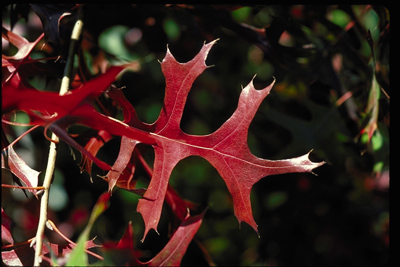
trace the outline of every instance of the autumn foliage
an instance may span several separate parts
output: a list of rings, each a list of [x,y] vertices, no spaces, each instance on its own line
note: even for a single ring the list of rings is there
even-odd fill
[[[49,219],[46,224],[48,228],[57,233],[59,242],[45,238],[42,250],[42,264],[83,265],[93,262],[111,264],[113,256],[117,263],[138,266],[151,266],[180,265],[183,257],[191,244],[195,244],[208,264],[213,264],[205,248],[194,238],[207,213],[207,208],[182,197],[180,192],[170,183],[172,172],[181,161],[193,156],[203,158],[215,169],[223,180],[232,200],[233,211],[239,223],[246,222],[258,234],[257,216],[253,215],[251,192],[256,183],[269,176],[291,173],[309,173],[326,162],[310,160],[311,148],[292,158],[271,160],[255,156],[248,145],[249,129],[262,103],[275,87],[276,79],[271,77],[272,82],[264,88],[255,88],[254,81],[255,77],[242,88],[234,111],[216,130],[208,134],[190,134],[181,129],[182,119],[186,114],[188,97],[195,82],[210,66],[205,63],[211,50],[224,40],[211,39],[205,42],[192,58],[184,62],[177,61],[166,42],[166,56],[158,63],[165,81],[165,92],[162,106],[155,121],[151,124],[141,120],[129,98],[123,82],[126,73],[135,71],[138,60],[126,60],[113,65],[103,57],[105,53],[98,53],[92,67],[85,61],[84,52],[94,48],[88,44],[88,33],[84,32],[79,43],[74,49],[77,61],[68,93],[61,95],[57,92],[35,88],[29,78],[36,75],[59,75],[51,62],[67,59],[68,39],[62,39],[58,29],[60,22],[66,18],[82,15],[82,5],[62,5],[50,8],[34,4],[33,9],[42,21],[44,31],[36,40],[30,41],[6,28],[2,28],[2,37],[18,51],[13,55],[2,55],[2,145],[2,167],[11,172],[17,190],[27,189],[37,199],[41,199],[40,172],[30,167],[14,150],[15,142],[9,143],[7,136],[11,134],[11,125],[16,125],[14,116],[24,114],[29,120],[23,125],[32,127],[23,136],[31,131],[42,131],[45,138],[50,140],[50,133],[55,133],[62,142],[80,154],[78,162],[81,172],[88,172],[95,185],[105,179],[108,188],[100,194],[76,240],[72,240],[65,235],[61,227]],[[127,225],[118,225],[124,232],[117,241],[112,241],[103,236],[98,242],[91,231],[98,217],[108,209],[117,190],[124,190],[140,197],[135,208],[143,220],[143,235],[140,239],[142,243],[148,242],[147,236],[153,231],[158,233],[163,211],[168,210],[168,240],[150,257],[135,247],[132,221]],[[11,221],[2,207],[2,261],[8,265],[33,265],[32,252],[37,248],[32,239],[16,243],[11,232]],[[370,106],[371,120],[363,125],[359,134],[367,133],[369,143],[378,127],[375,106]],[[112,160],[102,158],[100,152],[115,141],[119,141]],[[34,49],[50,49],[57,57],[49,58],[32,58]],[[237,31],[245,31],[250,40],[259,33],[256,29],[245,27]],[[180,7],[201,16],[202,9],[192,8],[184,5]],[[148,180],[143,188],[137,172],[144,173]],[[309,181],[305,179],[298,187],[307,190]],[[370,93],[369,103],[376,102],[379,97]],[[150,159],[146,154],[150,149],[155,156]],[[375,95],[379,90],[374,78],[374,91]],[[76,179],[77,187],[82,176],[66,179]],[[58,19],[50,19],[49,12]]]

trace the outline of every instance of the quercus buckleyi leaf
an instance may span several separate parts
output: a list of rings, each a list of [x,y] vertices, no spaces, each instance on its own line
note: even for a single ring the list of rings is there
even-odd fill
[[[248,128],[261,102],[269,93],[274,83],[261,90],[256,90],[251,82],[242,90],[237,108],[231,117],[217,130],[211,134],[203,136],[188,135],[181,130],[180,124],[187,96],[195,79],[207,68],[204,61],[215,41],[204,45],[200,52],[190,61],[184,64],[177,62],[168,49],[167,54],[161,64],[166,81],[166,90],[163,108],[158,119],[155,123],[155,136],[158,143],[154,146],[155,154],[154,173],[143,199],[140,199],[137,210],[142,214],[145,222],[145,236],[150,229],[156,230],[170,174],[177,163],[188,156],[197,155],[206,159],[215,167],[225,182],[233,198],[234,211],[239,222],[244,221],[250,225],[257,231],[257,226],[253,218],[250,200],[250,193],[254,184],[265,176],[293,172],[308,172],[324,163],[313,163],[308,158],[308,154],[293,159],[272,161],[259,158],[252,154],[247,144]]]
[[[119,177],[129,165],[136,145],[142,143],[153,146],[155,157],[151,180],[145,194],[139,201],[137,209],[142,215],[145,223],[144,239],[150,229],[156,230],[161,214],[162,208],[168,188],[168,184],[171,173],[178,162],[187,157],[194,155],[203,157],[213,165],[224,180],[233,199],[234,212],[239,222],[245,221],[257,231],[257,225],[253,217],[250,199],[251,188],[262,178],[271,175],[299,172],[310,172],[324,162],[316,163],[309,160],[309,153],[295,158],[282,160],[270,160],[259,158],[252,154],[247,143],[248,129],[261,103],[271,90],[274,82],[263,89],[255,89],[252,81],[242,89],[237,108],[229,119],[214,132],[207,135],[188,135],[181,130],[180,125],[187,97],[195,79],[208,67],[205,63],[208,53],[216,41],[204,45],[197,55],[187,63],[178,63],[169,50],[161,63],[161,67],[166,83],[164,105],[156,122],[150,125],[142,122],[138,119],[133,107],[123,96],[121,91],[110,89],[108,95],[122,107],[125,121],[120,121],[96,111],[90,101],[108,88],[124,67],[112,67],[105,73],[85,83],[63,96],[48,92],[42,92],[29,88],[17,88],[8,82],[4,85],[6,98],[3,102],[3,109],[7,112],[15,110],[23,110],[30,116],[32,124],[38,124],[50,129],[62,139],[79,150],[101,168],[110,171],[107,176],[110,191],[118,181]],[[75,142],[65,129],[71,124],[82,124],[97,130],[106,132],[110,135],[122,137],[120,152],[112,168]]]

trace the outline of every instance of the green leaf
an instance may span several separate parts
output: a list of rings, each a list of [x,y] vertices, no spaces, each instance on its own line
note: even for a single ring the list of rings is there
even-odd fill
[[[88,237],[88,232],[87,234],[85,230],[80,236],[78,240],[78,242],[76,246],[72,251],[69,258],[67,265],[70,266],[87,266],[88,264],[88,257],[85,251],[85,241],[86,241]]]
[[[127,26],[120,25],[116,25],[109,28],[105,30],[100,34],[99,39],[99,46],[105,51],[109,54],[114,56],[118,59],[117,62],[121,59],[122,63],[125,59],[127,61],[137,59],[133,52],[130,51],[125,42],[125,37],[129,30]]]
[[[106,192],[101,195],[95,205],[92,211],[89,221],[84,230],[79,237],[76,247],[72,251],[66,266],[88,266],[88,257],[85,251],[85,244],[89,239],[89,235],[92,227],[97,218],[108,208],[108,201],[112,193]]]
[[[166,19],[163,24],[163,27],[165,32],[169,38],[170,40],[175,41],[179,39],[180,35],[181,32],[178,24],[172,19]]]
[[[274,209],[282,205],[286,202],[288,197],[287,194],[287,193],[279,191],[280,192],[275,192],[271,194],[267,197],[266,204],[266,206],[270,209]]]
[[[252,8],[250,7],[243,7],[241,8],[236,10],[232,12],[232,17],[238,22],[242,22],[246,21],[246,20],[249,16],[251,12]]]
[[[351,21],[351,17],[344,11],[339,9],[335,9],[334,11],[333,9],[329,15],[329,16],[332,22],[339,26],[343,28]]]

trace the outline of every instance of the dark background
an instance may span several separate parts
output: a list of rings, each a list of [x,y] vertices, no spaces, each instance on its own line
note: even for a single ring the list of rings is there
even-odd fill
[[[152,123],[156,118],[162,106],[165,85],[159,62],[163,59],[167,45],[178,61],[185,62],[193,58],[204,43],[219,38],[209,54],[206,64],[211,65],[195,82],[189,95],[181,126],[189,134],[208,134],[216,130],[235,110],[241,88],[247,85],[256,73],[254,84],[257,89],[267,87],[275,76],[276,83],[270,94],[263,102],[250,127],[248,141],[253,154],[266,159],[284,159],[303,155],[312,149],[311,158],[316,161],[327,161],[325,165],[314,170],[314,174],[288,174],[268,177],[255,184],[252,193],[252,205],[260,236],[244,222],[240,227],[234,215],[230,196],[223,181],[213,167],[201,157],[191,157],[181,161],[173,171],[170,182],[181,196],[209,209],[195,238],[202,245],[216,265],[260,265],[377,266],[387,264],[389,257],[389,62],[389,10],[382,6],[290,6],[134,5],[85,5],[83,9],[85,58],[95,74],[101,54],[102,62],[119,63],[136,59],[138,68],[125,74],[118,82],[144,122]],[[52,189],[53,201],[60,200],[49,216],[75,241],[85,225],[92,207],[100,194],[108,189],[107,183],[95,175],[81,174],[79,168],[79,155],[74,159],[68,146],[62,143],[58,148],[57,169]],[[148,259],[157,254],[168,241],[168,215],[163,213],[159,228],[160,236],[151,231],[142,245],[143,222],[136,210],[138,195],[120,189],[113,193],[110,208],[98,219],[91,233],[101,241],[120,239],[129,220],[133,222],[135,234],[135,247],[143,252],[143,259]],[[14,221],[13,233],[16,243],[34,236],[39,204],[30,194],[28,199],[8,189],[2,189],[2,206]],[[42,24],[29,5],[3,8],[3,26],[17,21],[14,28],[32,42],[42,32]],[[44,172],[48,147],[42,131],[37,130],[17,144],[17,151],[33,168]],[[60,26],[60,40],[54,40],[54,51],[36,51],[38,57],[64,53],[69,34],[70,24],[67,16]],[[60,78],[54,77],[32,77],[31,84],[38,88],[57,91]],[[120,140],[114,139],[100,150],[99,157],[112,164],[118,152]],[[380,111],[374,122],[378,127],[370,141],[361,131],[369,124],[368,102]],[[192,244],[183,260],[184,265],[206,265],[197,245]],[[371,48],[368,41],[370,36],[375,57],[376,81],[382,89],[379,98],[369,98],[374,79]],[[145,174],[138,169],[139,186],[146,186]],[[151,162],[153,154],[150,148],[142,147],[147,159]],[[347,91],[353,95],[343,103],[337,103]],[[3,53],[12,54],[13,48],[3,45]],[[3,170],[3,183],[8,182],[10,174]],[[61,73],[63,63],[59,61]]]

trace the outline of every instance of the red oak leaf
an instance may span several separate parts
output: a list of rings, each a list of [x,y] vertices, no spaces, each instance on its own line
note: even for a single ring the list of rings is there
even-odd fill
[[[150,229],[156,230],[171,173],[176,164],[181,160],[192,155],[197,155],[206,159],[216,168],[226,184],[233,198],[234,212],[239,222],[245,221],[257,231],[257,226],[253,218],[250,200],[250,193],[254,184],[262,178],[271,175],[298,172],[309,172],[324,163],[313,163],[308,158],[308,154],[292,159],[274,161],[258,158],[251,153],[247,143],[248,128],[261,102],[269,93],[274,83],[261,90],[256,90],[251,82],[242,90],[237,108],[233,114],[218,130],[211,134],[203,136],[188,135],[181,130],[180,124],[187,96],[195,79],[207,68],[205,61],[208,54],[215,41],[204,45],[200,52],[190,61],[183,64],[176,61],[169,50],[161,64],[162,70],[166,79],[166,88],[164,106],[158,119],[155,123],[155,137],[157,142],[154,146],[155,153],[154,172],[151,181],[143,198],[139,200],[137,209],[143,216],[145,223],[145,236]]]

